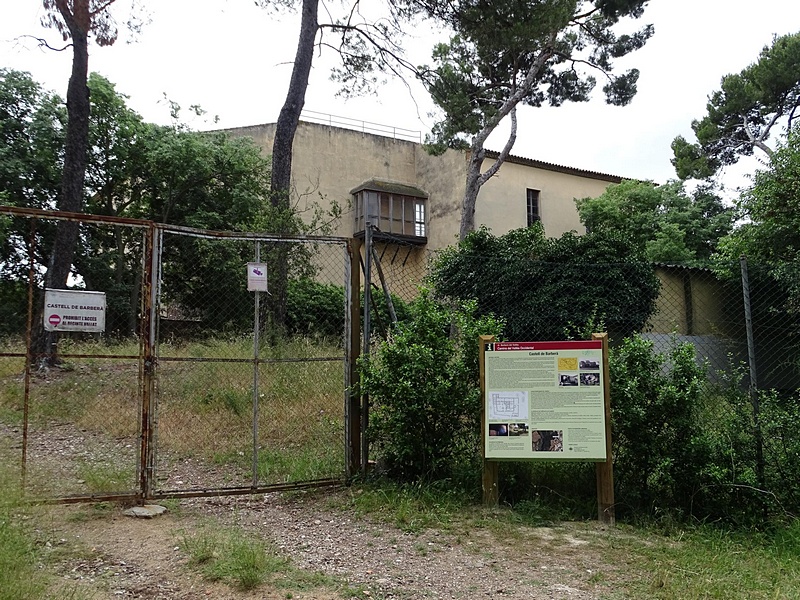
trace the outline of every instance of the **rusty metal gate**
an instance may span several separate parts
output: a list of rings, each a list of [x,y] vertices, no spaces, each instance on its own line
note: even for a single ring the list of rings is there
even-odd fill
[[[64,501],[157,498],[246,493],[341,482],[359,466],[358,402],[349,392],[358,350],[358,297],[350,292],[358,287],[358,242],[336,237],[292,237],[206,231],[162,225],[147,221],[7,207],[0,207],[5,242],[14,248],[13,259],[0,264],[6,317],[0,337],[0,462],[17,474],[29,496]],[[81,246],[73,263],[94,278],[72,281],[70,285],[106,291],[106,333],[59,333],[57,340],[58,367],[47,367],[37,341],[43,314],[44,247],[61,221],[78,222]],[[267,291],[248,291],[249,265],[265,266]]]

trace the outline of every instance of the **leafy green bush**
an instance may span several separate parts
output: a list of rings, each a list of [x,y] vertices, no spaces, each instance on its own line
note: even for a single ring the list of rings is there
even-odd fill
[[[289,280],[287,291],[287,332],[291,334],[316,335],[341,338],[344,331],[345,291],[343,286],[319,282],[309,277]],[[373,329],[386,330],[391,322],[385,296],[381,293],[373,293]],[[398,320],[404,320],[408,315],[407,302],[392,294],[392,301]],[[363,291],[360,299],[363,307]]]
[[[505,338],[513,341],[554,339],[565,339],[584,329],[589,322],[604,324],[612,339],[641,331],[654,309],[660,285],[652,267],[629,241],[608,233],[592,233],[584,236],[568,233],[556,239],[547,239],[541,226],[509,231],[498,238],[484,228],[471,233],[455,247],[442,251],[433,263],[430,278],[436,293],[455,299],[476,299],[479,315],[494,313],[506,321]]]
[[[796,392],[788,398],[782,398],[772,390],[761,395],[760,402],[760,421],[764,443],[765,483],[768,490],[775,494],[767,499],[774,499],[777,504],[776,508],[780,513],[789,512],[796,515],[800,509],[800,434],[800,395]]]
[[[0,280],[0,335],[15,334],[19,335],[24,333],[26,328],[27,302],[27,296],[28,292],[26,282],[9,280]]]
[[[287,329],[289,333],[304,334],[316,334],[324,336],[342,336],[344,331],[345,292],[343,287],[332,284],[321,283],[309,278],[289,280],[287,291]]]
[[[667,356],[654,352],[653,343],[637,335],[626,339],[611,353],[610,372],[615,481],[617,489],[617,501],[622,507],[654,514],[664,511],[687,514],[692,512],[695,496],[706,483],[715,463],[713,436],[707,433],[700,418],[704,395],[706,376],[705,367],[697,363],[693,346],[689,344],[675,344]]]
[[[388,476],[399,481],[437,480],[453,476],[462,469],[465,462],[472,465],[478,457],[481,400],[479,390],[478,335],[498,335],[502,324],[492,316],[477,317],[474,301],[448,306],[434,300],[426,289],[410,306],[409,320],[398,324],[387,340],[380,344],[369,362],[363,363],[363,391],[370,395],[372,404],[368,436]]]

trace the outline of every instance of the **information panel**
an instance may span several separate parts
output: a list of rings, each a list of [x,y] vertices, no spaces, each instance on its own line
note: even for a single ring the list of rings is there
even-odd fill
[[[485,352],[485,459],[532,459],[606,461],[605,413],[602,340],[586,341],[532,342],[500,342],[487,344]]]
[[[106,296],[104,292],[56,289],[46,288],[45,293],[44,328],[48,331],[79,331],[93,333],[105,332]]]

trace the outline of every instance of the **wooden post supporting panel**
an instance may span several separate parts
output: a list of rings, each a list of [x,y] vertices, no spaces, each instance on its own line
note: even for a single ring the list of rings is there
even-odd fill
[[[598,518],[602,523],[614,526],[615,522],[615,510],[612,453],[611,426],[610,393],[609,366],[608,333],[596,333],[592,335],[592,339],[602,341],[603,369],[605,416],[606,461],[596,463],[596,479],[598,506]]]
[[[489,507],[497,507],[499,503],[499,488],[498,484],[499,476],[499,465],[497,461],[491,461],[486,459],[486,450],[485,446],[487,433],[486,428],[486,417],[485,413],[486,407],[485,370],[485,348],[488,343],[494,342],[494,336],[481,335],[479,341],[479,357],[481,400],[481,441],[482,463],[483,467],[482,472],[482,481],[483,505]]]

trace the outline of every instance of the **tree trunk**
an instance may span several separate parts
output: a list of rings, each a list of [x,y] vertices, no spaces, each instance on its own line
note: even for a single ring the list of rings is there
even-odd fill
[[[277,121],[273,145],[270,199],[274,212],[273,233],[286,234],[296,233],[290,199],[292,167],[292,147],[301,112],[304,105],[318,27],[318,10],[319,0],[302,0],[301,26],[296,55],[287,96]],[[278,243],[272,251],[272,271],[270,286],[271,293],[268,304],[271,339],[274,343],[285,328],[290,245]]]
[[[90,107],[88,85],[88,31],[84,31],[71,19],[66,19],[71,32],[73,51],[72,69],[67,92],[67,109],[68,117],[61,187],[57,208],[62,211],[79,212],[83,209],[83,193],[87,156]],[[69,221],[59,221],[45,279],[45,287],[61,289],[66,287],[78,238],[78,223]],[[34,351],[45,365],[52,366],[57,361],[56,332],[44,332],[43,323],[39,322]]]
[[[509,155],[516,140],[517,128],[516,105],[510,108],[509,113],[511,117],[511,129],[508,140],[497,158],[487,171],[482,173],[481,170],[485,156],[484,144],[489,134],[493,131],[497,124],[493,122],[486,126],[476,137],[472,144],[466,178],[465,193],[462,206],[459,236],[460,241],[475,229],[475,212],[478,194],[483,184],[496,174]]]
[[[466,179],[465,192],[462,205],[459,235],[459,241],[463,240],[469,233],[475,229],[475,213],[478,193],[482,184],[480,183],[482,166],[485,155],[485,150],[482,146],[476,148],[474,143],[469,158]]]
[[[272,153],[271,194],[271,202],[274,207],[289,208],[289,193],[291,182],[292,148],[295,134],[303,107],[313,58],[314,46],[318,29],[317,17],[319,0],[303,0],[301,27],[296,56],[286,99],[277,121]]]
[[[502,104],[499,109],[484,125],[476,135],[471,145],[470,162],[467,172],[465,194],[462,204],[459,240],[463,240],[475,227],[474,213],[478,194],[483,184],[496,174],[509,155],[516,140],[517,128],[516,107],[531,91],[546,62],[553,54],[552,46],[555,42],[558,32],[553,32],[550,37],[546,46],[541,51],[527,72],[524,80],[513,85],[514,91]],[[485,141],[508,114],[511,118],[511,131],[505,146],[495,161],[485,173],[481,173],[482,164],[485,157]]]

